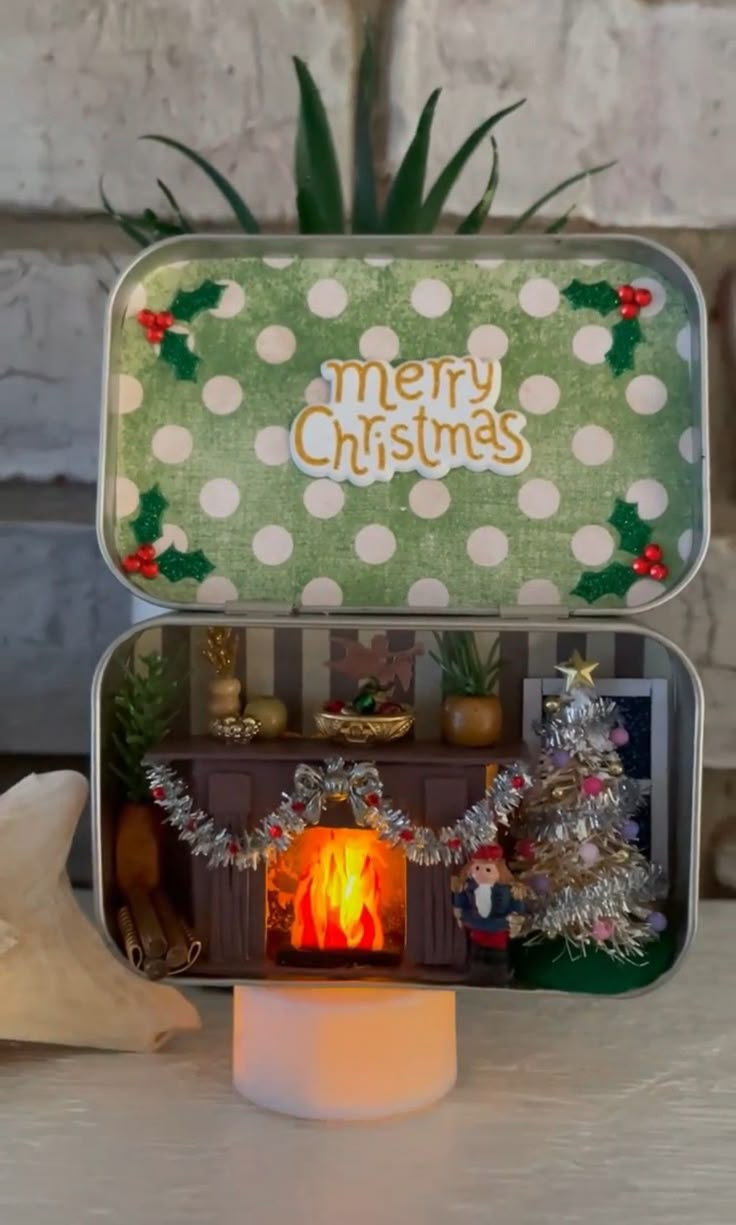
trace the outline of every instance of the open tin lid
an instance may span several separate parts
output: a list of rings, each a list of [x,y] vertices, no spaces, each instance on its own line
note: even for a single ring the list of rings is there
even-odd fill
[[[544,616],[615,614],[650,608],[679,591],[698,569],[708,541],[708,493],[704,305],[699,286],[679,258],[653,243],[627,236],[475,238],[244,237],[186,236],[152,246],[127,269],[112,295],[107,324],[98,531],[110,567],[139,595],[170,608],[443,612]]]

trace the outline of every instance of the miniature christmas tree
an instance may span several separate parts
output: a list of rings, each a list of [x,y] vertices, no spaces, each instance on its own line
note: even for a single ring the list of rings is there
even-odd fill
[[[643,959],[645,947],[666,928],[666,919],[652,904],[662,888],[661,871],[647,860],[636,845],[639,827],[635,818],[641,802],[640,784],[625,776],[618,750],[628,743],[628,733],[621,723],[615,702],[596,696],[592,674],[598,664],[584,661],[576,651],[569,664],[557,666],[567,680],[562,696],[545,701],[546,720],[539,726],[542,748],[535,782],[530,790],[520,827],[534,865],[524,874],[534,899],[529,906],[528,930],[532,933],[531,943],[556,940],[570,957],[596,950],[624,962]]]

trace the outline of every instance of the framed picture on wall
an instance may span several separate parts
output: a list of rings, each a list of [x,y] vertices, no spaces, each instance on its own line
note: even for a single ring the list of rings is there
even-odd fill
[[[626,775],[638,781],[643,790],[643,802],[637,817],[640,827],[638,843],[644,853],[668,871],[668,726],[667,681],[660,679],[604,679],[596,682],[596,695],[614,700],[619,710],[621,720],[629,733],[629,744],[618,750]],[[525,678],[523,690],[523,737],[534,760],[540,749],[540,740],[534,728],[543,717],[544,697],[561,694],[565,681],[561,678]]]

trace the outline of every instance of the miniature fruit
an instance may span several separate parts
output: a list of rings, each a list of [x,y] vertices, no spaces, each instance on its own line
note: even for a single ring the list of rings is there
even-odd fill
[[[244,714],[257,720],[260,725],[259,738],[266,739],[275,739],[282,735],[286,730],[288,722],[288,713],[285,704],[279,699],[273,696],[257,696],[248,701],[245,707]]]

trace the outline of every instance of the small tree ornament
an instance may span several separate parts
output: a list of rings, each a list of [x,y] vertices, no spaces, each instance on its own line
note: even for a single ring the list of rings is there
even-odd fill
[[[642,798],[638,783],[625,776],[618,749],[628,743],[628,734],[621,723],[615,703],[597,696],[592,675],[599,665],[574,653],[571,660],[557,668],[565,677],[566,688],[557,711],[547,709],[547,717],[538,729],[543,742],[535,779],[516,830],[532,844],[533,859],[522,874],[532,893],[526,925],[532,943],[562,938],[570,953],[584,953],[594,947],[619,960],[641,957],[648,942],[655,940],[667,922],[654,904],[662,889],[662,872],[645,858],[635,843],[639,828],[635,818]]]

